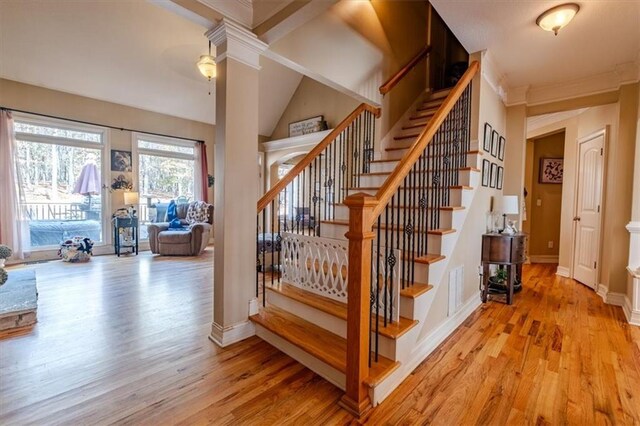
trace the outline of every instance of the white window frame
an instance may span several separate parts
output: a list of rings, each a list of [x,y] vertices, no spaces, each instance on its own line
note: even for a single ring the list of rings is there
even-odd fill
[[[37,116],[25,113],[12,112],[14,122],[22,123],[37,126],[52,127],[66,130],[101,134],[101,143],[85,141],[61,137],[19,132],[15,132],[16,140],[28,141],[53,145],[60,145],[81,148],[100,149],[102,158],[100,171],[103,186],[107,185],[110,180],[109,171],[110,155],[110,133],[108,128],[60,119]],[[101,191],[102,241],[95,243],[97,247],[112,245],[111,220],[111,202],[106,190]],[[45,246],[29,249],[31,253],[49,251],[54,248],[57,250],[58,246]]]

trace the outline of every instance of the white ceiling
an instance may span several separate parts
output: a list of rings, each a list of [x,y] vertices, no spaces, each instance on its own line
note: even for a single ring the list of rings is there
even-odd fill
[[[212,85],[212,95],[208,96],[208,83],[194,65],[200,55],[206,53],[208,41],[204,34],[207,29],[204,21],[199,24],[162,7],[162,1],[154,0],[156,4],[143,0],[117,1],[31,0],[0,0],[0,77],[80,95],[212,124],[215,124],[215,85]],[[270,135],[303,76],[265,58],[260,77],[260,134]]]
[[[535,21],[539,14],[563,1],[499,0],[432,0],[432,4],[470,54],[487,49],[506,78],[508,86],[512,88],[526,85],[537,86],[574,80],[613,71],[616,65],[637,61],[640,50],[640,0],[579,0],[581,9],[572,22],[556,36],[537,27]]]

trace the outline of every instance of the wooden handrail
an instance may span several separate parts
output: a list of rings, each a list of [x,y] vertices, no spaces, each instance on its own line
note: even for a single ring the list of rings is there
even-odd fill
[[[274,200],[277,195],[300,173],[334,140],[364,111],[370,111],[376,118],[380,117],[381,110],[365,103],[362,103],[336,127],[279,181],[257,202],[257,213],[260,213],[263,209],[267,207],[270,202]]]
[[[427,45],[403,67],[396,73],[387,80],[379,89],[380,93],[384,95],[390,91],[423,59],[428,55],[431,50],[431,46]]]
[[[390,200],[420,157],[456,103],[479,70],[479,63],[475,60],[469,67],[458,83],[451,91],[434,115],[425,129],[420,135],[417,140],[401,159],[398,165],[377,192],[375,197],[378,203],[373,212],[373,221],[368,225],[373,226],[373,223],[384,210]]]

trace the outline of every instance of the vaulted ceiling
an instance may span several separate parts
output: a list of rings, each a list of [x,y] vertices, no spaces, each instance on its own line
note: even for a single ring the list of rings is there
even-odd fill
[[[186,19],[167,7],[168,1],[93,1],[1,0],[0,5],[0,77],[75,94],[203,122],[215,123],[215,84],[210,97],[208,83],[194,65],[200,55],[206,53],[208,41],[204,35],[210,23],[203,19]],[[270,102],[260,102],[260,134],[270,135],[303,76],[267,58],[261,58],[260,86],[261,98]],[[283,5],[267,2],[267,6],[277,8]],[[262,16],[268,16],[267,8],[263,8]]]

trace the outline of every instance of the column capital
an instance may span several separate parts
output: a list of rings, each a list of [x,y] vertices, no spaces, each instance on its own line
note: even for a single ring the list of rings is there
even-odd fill
[[[205,36],[216,46],[217,50],[216,62],[220,62],[227,58],[231,58],[259,70],[260,69],[259,60],[260,56],[269,46],[258,39],[254,33],[239,24],[225,18],[220,23],[205,33]]]

